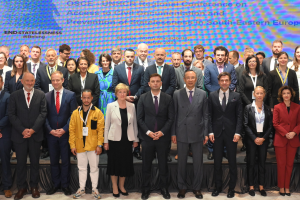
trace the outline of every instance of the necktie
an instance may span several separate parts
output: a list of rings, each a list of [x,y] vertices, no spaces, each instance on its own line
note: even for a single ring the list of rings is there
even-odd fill
[[[50,77],[53,72],[53,68],[51,67],[49,67],[50,71],[49,69],[50,73]]]
[[[155,100],[155,105],[156,115],[158,112],[158,97],[156,96],[154,96]],[[157,120],[155,123],[154,132],[158,131],[157,130]]]
[[[33,73],[35,74],[37,64],[33,64]]]
[[[161,75],[161,70],[162,66],[158,66],[158,74]]]
[[[274,69],[278,68],[277,67],[277,58],[275,58],[274,65]]]
[[[224,91],[223,96],[224,94],[222,101],[222,108],[224,112],[226,108],[226,96]]]
[[[192,102],[193,96],[192,95],[193,91],[189,91],[190,95],[189,96],[189,100],[191,104]]]
[[[128,82],[130,86],[131,80],[131,74],[132,76],[131,71],[131,67],[127,67],[128,71]]]
[[[59,114],[60,106],[60,97],[59,96],[60,92],[55,92],[57,93],[56,98],[56,108],[57,114]]]
[[[142,62],[142,65],[145,71],[145,64],[146,63]]]
[[[30,101],[30,93],[27,93],[28,97],[27,96],[28,105],[29,105]],[[29,107],[29,106],[28,106],[28,107]]]

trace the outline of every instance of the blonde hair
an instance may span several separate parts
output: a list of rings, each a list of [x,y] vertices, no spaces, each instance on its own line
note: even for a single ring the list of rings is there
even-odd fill
[[[51,79],[53,74],[54,75],[57,74],[61,76],[61,79],[65,78],[64,77],[62,72],[57,70],[58,71],[54,71],[51,75]]]
[[[261,86],[257,86],[254,90],[254,94],[257,89],[262,89],[265,95],[266,93],[265,89]]]
[[[129,92],[129,88],[126,84],[122,83],[119,83],[115,88],[115,95],[117,96],[118,91],[123,90],[123,89],[127,91],[127,94]]]

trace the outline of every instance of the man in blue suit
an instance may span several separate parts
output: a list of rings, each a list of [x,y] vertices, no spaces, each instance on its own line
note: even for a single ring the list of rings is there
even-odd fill
[[[144,91],[146,92],[150,91],[150,87],[149,87],[148,83],[150,79],[150,75],[157,73],[162,76],[162,84],[161,91],[172,96],[176,88],[176,76],[174,67],[169,65],[165,64],[166,52],[163,48],[157,48],[155,51],[154,55],[156,63],[146,68],[144,75]]]
[[[228,50],[224,47],[223,46],[219,46],[214,49],[214,54],[216,62],[205,67],[204,78],[204,83],[205,87],[209,93],[219,90],[220,88],[218,81],[218,75],[222,72],[227,72],[231,74],[231,83],[229,87],[230,90],[234,91],[236,87],[237,82],[235,69],[234,66],[228,63],[227,62],[229,54]],[[208,145],[208,149],[209,153],[207,157],[210,160],[214,159],[213,154],[213,143],[209,141],[207,147]],[[227,157],[226,149],[224,149],[224,157],[228,158]]]
[[[60,71],[56,71],[51,74],[51,81],[54,89],[50,92],[46,93],[47,108],[48,112],[45,124],[46,134],[47,139],[49,148],[51,167],[51,174],[54,187],[47,192],[47,196],[53,194],[61,187],[65,195],[71,195],[71,192],[69,188],[70,165],[69,136],[69,120],[72,113],[77,107],[76,94],[73,92],[63,88],[64,79],[63,75]],[[62,162],[61,165],[61,170],[59,164],[60,157]]]
[[[137,52],[137,57],[135,57],[134,62],[135,63],[139,65],[143,66],[144,70],[145,71],[147,67],[152,65],[155,64],[155,61],[149,58],[148,57],[148,45],[144,43],[142,43],[138,45]]]
[[[140,96],[143,92],[143,81],[144,71],[143,67],[135,63],[134,64],[135,54],[134,50],[130,49],[126,49],[124,53],[125,60],[122,64],[118,65],[114,68],[112,84],[114,90],[119,83],[123,83],[129,86],[129,93],[126,99],[129,102],[131,102],[137,105],[137,102]],[[134,149],[133,155],[138,159],[141,161],[142,157],[140,153],[140,145]]]
[[[2,186],[4,190],[5,195],[6,199],[12,197],[12,191],[11,193],[10,188],[12,185],[12,179],[10,163],[11,140],[11,125],[9,121],[8,114],[8,106],[10,94],[9,93],[2,90],[3,84],[3,78],[4,77],[0,76],[0,156],[2,167]]]

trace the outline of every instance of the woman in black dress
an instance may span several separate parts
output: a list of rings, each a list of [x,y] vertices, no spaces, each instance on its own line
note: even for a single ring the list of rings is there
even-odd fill
[[[118,100],[107,105],[104,139],[104,146],[105,150],[108,150],[108,157],[107,174],[111,176],[114,197],[119,197],[121,192],[122,196],[123,195],[127,196],[128,194],[124,187],[125,177],[128,177],[134,175],[133,163],[132,148],[137,146],[139,141],[137,136],[138,132],[135,107],[133,103],[130,103],[125,100],[129,90],[128,86],[122,83],[121,83],[116,86],[115,90],[115,94]],[[117,183],[119,177],[119,186]]]

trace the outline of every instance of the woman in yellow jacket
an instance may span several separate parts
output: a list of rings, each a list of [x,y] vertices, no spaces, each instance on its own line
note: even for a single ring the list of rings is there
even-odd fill
[[[101,198],[99,193],[97,189],[99,172],[98,164],[99,162],[99,155],[102,151],[102,147],[104,139],[103,135],[104,133],[104,116],[102,112],[91,103],[93,98],[91,90],[87,89],[83,91],[81,99],[82,99],[82,106],[74,111],[73,111],[69,125],[69,141],[71,150],[73,154],[77,156],[79,173],[79,179],[80,187],[76,193],[72,198],[80,198],[85,192],[85,186],[87,178],[87,165],[90,164],[90,174],[92,185],[92,195],[97,199]]]

